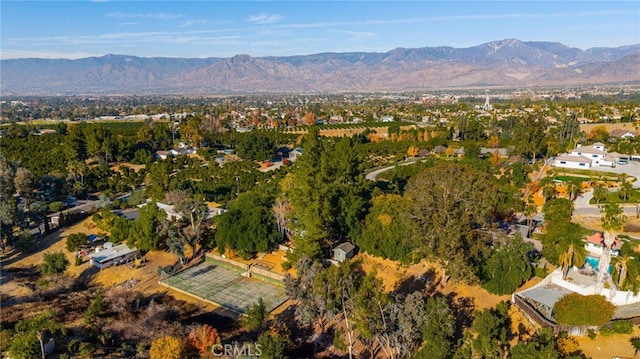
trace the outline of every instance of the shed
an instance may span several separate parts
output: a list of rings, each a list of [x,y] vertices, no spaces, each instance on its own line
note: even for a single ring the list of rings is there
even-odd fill
[[[342,262],[353,257],[355,253],[355,247],[352,243],[348,242],[344,242],[336,246],[333,250],[333,259],[339,262]]]

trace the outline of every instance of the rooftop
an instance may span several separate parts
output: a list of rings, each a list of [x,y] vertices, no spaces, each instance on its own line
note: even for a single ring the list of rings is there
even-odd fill
[[[134,248],[130,248],[125,244],[121,244],[111,248],[105,249],[99,252],[90,254],[89,257],[96,262],[103,263],[121,256],[125,256],[126,255],[138,251]]]

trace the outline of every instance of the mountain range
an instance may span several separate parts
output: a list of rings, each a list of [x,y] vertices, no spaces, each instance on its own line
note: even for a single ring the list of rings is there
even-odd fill
[[[640,44],[611,48],[604,47],[582,50],[554,42],[524,42],[513,38],[466,48],[441,47],[399,48],[383,53],[366,52],[332,53],[277,57],[254,57],[247,55],[239,55],[229,58],[177,58],[155,57],[149,58],[121,55],[109,55],[72,60],[62,59],[8,59],[0,61],[0,90],[3,96],[16,95],[184,94],[287,93],[410,91],[441,89],[508,87],[563,86],[598,84],[619,84],[640,83]]]

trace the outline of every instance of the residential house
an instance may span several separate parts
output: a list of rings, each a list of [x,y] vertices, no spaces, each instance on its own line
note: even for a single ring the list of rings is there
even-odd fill
[[[629,130],[623,129],[615,129],[611,131],[610,136],[616,138],[625,139],[629,138],[633,138],[637,136],[637,133]]]
[[[579,145],[568,154],[561,154],[556,157],[554,164],[556,167],[571,168],[586,169],[596,167],[615,167],[620,155],[616,153],[607,153],[604,143],[596,142],[589,146],[583,146]]]
[[[125,244],[114,246],[110,242],[106,242],[103,249],[89,255],[90,263],[97,268],[102,269],[126,263],[135,258],[139,254],[138,250],[134,248],[130,248]]]
[[[333,256],[334,261],[343,262],[348,259],[350,259],[355,255],[355,251],[356,247],[352,243],[348,242],[344,242],[334,248],[333,251],[334,255]]]
[[[603,254],[604,244],[604,238],[603,233],[597,232],[590,236],[585,239],[585,249],[590,253],[594,255],[599,257]],[[619,255],[622,244],[620,238],[616,237],[612,246],[611,253],[613,257]]]
[[[562,154],[563,155],[559,155],[555,158],[554,165],[557,167],[568,168],[587,169],[591,168],[591,160],[583,156],[579,156]]]
[[[437,155],[442,155],[446,153],[447,147],[440,145],[438,145],[434,147],[432,152]]]
[[[488,157],[493,155],[497,152],[499,156],[505,158],[508,156],[509,152],[507,148],[493,148],[481,147],[480,150],[480,155],[483,157]]]

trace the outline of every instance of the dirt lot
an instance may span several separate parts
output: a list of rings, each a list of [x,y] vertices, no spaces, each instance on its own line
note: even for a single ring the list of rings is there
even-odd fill
[[[634,358],[634,350],[630,342],[630,338],[636,336],[640,336],[640,328],[636,327],[635,326],[633,334],[618,334],[607,337],[599,335],[594,339],[591,339],[587,337],[580,337],[576,338],[582,350],[587,357],[596,359],[599,358],[618,358],[622,359],[627,358]]]

